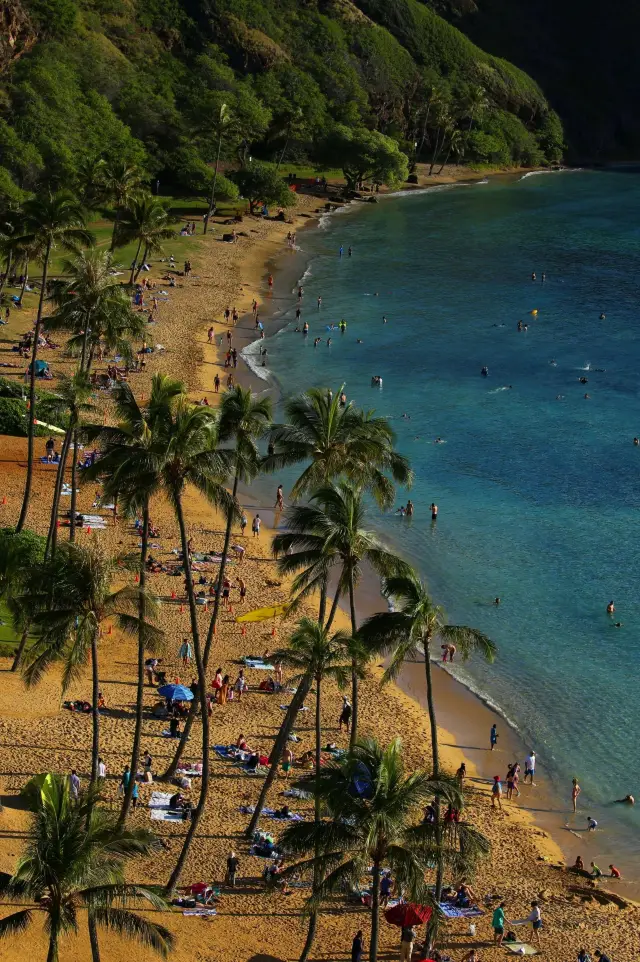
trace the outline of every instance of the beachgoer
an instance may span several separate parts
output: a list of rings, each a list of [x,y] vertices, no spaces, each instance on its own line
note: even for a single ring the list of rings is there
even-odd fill
[[[288,779],[291,768],[293,761],[293,754],[288,747],[283,750],[282,756],[282,770],[284,777]]]
[[[411,962],[416,934],[415,929],[411,926],[406,926],[402,928],[401,939],[401,962]]]
[[[188,639],[184,639],[179,649],[178,655],[182,659],[183,667],[187,667],[190,663],[192,659],[193,655],[192,647]]]
[[[351,962],[361,962],[364,949],[363,934],[363,930],[358,930],[352,942],[351,957]]]
[[[583,858],[579,855],[576,858],[573,868],[577,871],[581,871],[581,872],[585,870]]]
[[[77,800],[79,796],[80,788],[80,780],[75,769],[73,769],[69,778],[70,792],[72,799]]]
[[[592,878],[596,879],[601,878],[603,874],[601,870],[593,860],[590,864],[591,871],[590,873]]]
[[[260,533],[261,520],[259,514],[256,514],[253,519],[252,524],[252,531],[255,538],[259,537]]]
[[[611,878],[621,879],[621,873],[619,869],[617,868],[612,864],[609,865],[610,874]]]
[[[490,735],[490,750],[493,751],[496,745],[498,737],[497,729],[497,725],[498,724],[494,723],[491,728]]]
[[[268,286],[270,290],[273,288],[273,277],[271,273],[268,276]]]
[[[385,872],[382,877],[380,884],[380,904],[386,908],[393,889],[393,881],[391,876],[389,873]]]
[[[501,601],[500,597],[497,596],[494,600],[494,604],[496,607],[500,605]]]
[[[572,780],[572,804],[574,814],[577,810],[577,799],[581,791],[577,778],[574,777]]]
[[[239,860],[232,849],[227,859],[226,883],[232,887],[235,887],[237,873],[239,865]]]
[[[244,669],[240,669],[238,677],[236,680],[234,687],[238,697],[238,702],[240,702],[242,695],[247,689],[247,682],[244,676]]]
[[[461,789],[464,784],[464,780],[466,776],[466,763],[462,762],[456,772],[456,777]]]
[[[414,506],[411,500],[408,500],[406,508],[406,513],[407,517],[412,517],[414,513]]]
[[[614,804],[622,804],[635,805],[635,799],[633,795],[629,794],[624,797],[625,798],[614,800]]]
[[[578,951],[577,962],[592,962],[590,955],[587,953],[586,949],[582,948]]]
[[[432,521],[436,521],[438,516],[438,505],[432,502],[430,507],[431,513]]]
[[[208,330],[208,341],[210,344],[214,343],[214,328],[212,325]]]
[[[525,758],[525,772],[523,781],[526,785],[526,778],[530,776],[530,784],[534,785],[533,779],[535,774],[536,756],[535,752],[533,751]]]
[[[501,800],[502,796],[502,787],[499,775],[495,775],[493,784],[491,789],[492,801],[492,808],[496,808],[502,810]]]
[[[494,941],[497,946],[501,946],[504,935],[505,917],[505,903],[501,902],[499,906],[494,910],[492,920],[492,926],[494,933]]]
[[[608,604],[606,610],[608,614],[614,613],[615,611],[615,607],[614,602],[612,599]]]
[[[539,946],[540,943],[540,930],[542,926],[541,910],[537,901],[532,901],[531,906],[532,910],[527,918],[532,924],[532,936]]]
[[[248,521],[247,517],[244,511],[243,510],[240,521],[241,533],[243,536],[245,532],[245,531]]]
[[[640,440],[638,437],[634,437],[633,442],[634,446],[636,446],[640,445]]]
[[[596,949],[594,954],[597,959],[601,962],[612,962],[609,956],[598,949]]]
[[[341,713],[339,719],[339,730],[342,731],[342,725],[344,724],[347,732],[349,732],[350,721],[352,713],[352,707],[347,697],[343,695],[343,703]]]
[[[318,296],[317,301],[317,306],[318,310],[321,309],[322,303],[322,297],[320,296]]]
[[[590,832],[595,831],[598,825],[598,821],[591,817],[587,817],[587,831]]]
[[[283,492],[283,488],[282,484],[279,484],[277,490],[275,507],[279,510],[283,510],[284,508]]]
[[[99,782],[103,782],[106,778],[106,766],[101,756],[98,761],[98,778]]]
[[[341,245],[339,249],[339,257],[342,258],[344,251],[344,249],[342,245]]]

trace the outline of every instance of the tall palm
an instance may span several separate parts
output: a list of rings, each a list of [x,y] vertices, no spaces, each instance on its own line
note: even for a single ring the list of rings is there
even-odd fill
[[[57,285],[52,297],[54,311],[47,319],[48,329],[68,331],[72,334],[68,346],[71,352],[80,356],[80,367],[86,370],[90,369],[95,351],[101,346],[126,357],[132,356],[131,341],[144,339],[147,329],[146,320],[138,313],[132,310],[130,299],[117,278],[111,272],[112,257],[109,252],[97,250],[82,251],[62,265],[67,280],[62,284]]]
[[[226,103],[222,103],[219,110],[216,114],[213,127],[213,131],[217,139],[217,146],[211,195],[209,207],[204,222],[204,234],[207,233],[209,219],[215,210],[215,199],[217,182],[222,144],[225,133],[230,129],[234,122],[234,117],[229,107]]]
[[[89,481],[102,478],[104,485],[104,495],[108,500],[116,499],[124,516],[142,515],[141,546],[138,567],[138,625],[136,715],[131,760],[131,771],[135,771],[140,753],[144,691],[144,661],[147,652],[157,653],[160,638],[146,633],[146,588],[150,501],[163,487],[162,468],[166,454],[166,440],[155,435],[155,415],[183,393],[183,384],[169,378],[156,375],[153,380],[148,407],[140,407],[129,385],[123,381],[115,387],[114,394],[118,424],[114,426],[93,425],[88,428],[89,436],[98,440],[101,448],[101,456],[94,466],[86,470],[83,480]],[[124,821],[128,815],[135,781],[131,778],[125,792],[120,818]]]
[[[438,175],[441,174],[443,169],[446,165],[452,152],[458,156],[463,149],[464,139],[463,132],[453,127],[449,132],[449,142],[447,152],[441,166],[438,171]]]
[[[315,821],[319,825],[321,800],[319,789],[319,778],[321,767],[322,728],[321,719],[321,698],[323,681],[331,679],[343,686],[349,675],[348,662],[345,649],[350,636],[340,631],[331,637],[325,628],[315,620],[306,617],[301,619],[289,640],[288,647],[275,653],[273,657],[295,671],[289,683],[297,686],[304,685],[308,690],[314,682],[316,693],[315,720],[315,776],[316,782],[315,805]],[[317,924],[317,913],[315,909],[311,912],[307,937],[299,962],[306,962],[314,940]],[[318,888],[322,878],[318,867],[314,873],[314,890]]]
[[[258,398],[248,389],[237,386],[224,393],[219,409],[219,442],[227,446],[225,450],[233,469],[232,500],[226,514],[226,526],[215,598],[203,655],[204,666],[206,671],[220,610],[220,602],[228,557],[233,521],[238,515],[236,503],[239,482],[250,483],[260,471],[261,461],[257,441],[265,435],[271,423],[272,403],[270,398]],[[190,734],[198,705],[194,701],[186,721],[181,738],[173,758],[165,774],[165,779],[174,775]],[[228,447],[233,442],[233,448]]]
[[[439,156],[444,143],[447,131],[452,129],[453,121],[449,108],[449,104],[445,101],[441,101],[436,106],[434,112],[435,136],[433,144],[433,151],[428,175],[431,176]]]
[[[105,159],[96,156],[82,158],[78,163],[76,177],[76,185],[78,196],[87,210],[95,210],[105,199],[105,178],[107,167]]]
[[[4,270],[0,272],[0,304],[2,301],[3,290],[10,275],[16,251],[16,239],[20,236],[23,214],[21,207],[14,205],[2,210],[0,218],[0,265],[4,265]]]
[[[387,578],[383,585],[383,593],[393,599],[395,610],[374,615],[361,626],[360,638],[375,650],[392,653],[391,662],[384,675],[388,679],[396,677],[404,661],[419,655],[424,657],[427,701],[430,722],[433,778],[438,779],[441,774],[439,754],[437,722],[434,701],[431,657],[435,641],[455,645],[464,661],[473,653],[480,653],[490,664],[496,656],[496,646],[484,633],[472,627],[449,625],[443,609],[433,603],[425,585],[413,571],[409,576]],[[440,860],[436,883],[436,897],[439,902],[443,881],[443,866]],[[439,799],[436,797],[436,808],[439,815]],[[436,820],[437,830],[440,835],[440,821]]]
[[[348,596],[352,634],[357,636],[358,628],[355,601],[355,592],[365,562],[382,578],[401,574],[406,575],[411,570],[407,564],[383,546],[375,534],[366,528],[366,512],[362,492],[349,481],[338,481],[320,488],[312,496],[308,505],[294,505],[286,514],[287,530],[274,538],[273,549],[279,560],[279,569],[284,574],[296,574],[292,586],[297,601],[325,585],[330,567],[338,566],[339,573],[332,615],[337,605],[337,597]],[[358,733],[358,675],[354,659],[352,683],[352,719],[351,744],[355,743]]]
[[[308,781],[308,790],[318,797],[327,816],[319,823],[297,823],[286,829],[280,843],[294,855],[314,854],[311,858],[292,866],[290,871],[317,868],[324,878],[310,898],[310,908],[315,910],[324,898],[347,885],[360,887],[363,877],[370,881],[372,898],[371,933],[369,955],[370,962],[377,961],[380,917],[380,882],[383,865],[391,870],[406,899],[422,903],[430,901],[424,874],[439,852],[432,825],[419,820],[423,804],[437,794],[445,797],[459,809],[462,803],[459,787],[450,779],[435,780],[422,771],[406,774],[403,763],[400,739],[395,739],[386,748],[373,739],[365,739],[354,746],[346,757],[324,766],[317,779]],[[464,848],[467,854],[486,848],[486,841],[472,829],[461,826],[465,839]],[[459,851],[448,851],[448,860],[459,870],[465,862]]]
[[[17,671],[27,641],[31,620],[30,608],[19,603],[31,570],[44,559],[45,539],[29,530],[18,533],[11,528],[2,528],[0,532],[0,599],[10,610],[15,627],[22,633],[13,661],[11,671]]]
[[[22,236],[23,244],[37,246],[43,266],[41,286],[33,339],[30,373],[28,433],[28,463],[23,502],[17,526],[18,531],[22,530],[26,520],[31,492],[33,473],[35,402],[36,398],[35,389],[36,364],[50,256],[55,246],[68,250],[74,250],[81,246],[93,243],[93,235],[85,229],[85,216],[83,208],[72,193],[67,190],[61,190],[54,193],[49,193],[29,199],[24,203],[25,232]]]
[[[115,209],[114,224],[109,251],[114,251],[118,238],[118,229],[121,216],[124,209],[141,189],[144,176],[143,172],[139,167],[120,160],[112,159],[107,165],[104,171],[104,197],[114,204]]]
[[[480,116],[489,106],[489,102],[487,98],[486,91],[481,85],[472,85],[467,92],[464,103],[465,111],[469,121],[467,131],[471,132],[476,117]]]
[[[54,558],[57,544],[57,527],[59,508],[67,461],[72,439],[76,436],[82,415],[92,410],[94,406],[90,402],[92,387],[88,374],[79,368],[71,377],[63,377],[58,385],[56,394],[59,405],[68,417],[68,421],[62,446],[58,465],[51,511],[46,554]],[[72,521],[75,509],[75,498],[72,498]],[[77,457],[77,450],[74,445],[73,458]]]
[[[24,596],[24,603],[30,605],[33,612],[33,621],[38,633],[36,640],[23,659],[22,671],[28,687],[37,685],[53,664],[63,664],[62,689],[65,693],[71,683],[81,678],[86,664],[91,663],[92,687],[92,718],[93,724],[91,784],[96,785],[98,771],[100,718],[98,707],[100,685],[99,678],[98,647],[103,622],[111,618],[123,632],[136,637],[140,629],[135,610],[139,595],[133,588],[125,587],[114,591],[113,582],[121,573],[115,560],[107,555],[97,542],[83,546],[67,543],[59,546],[55,559],[46,561],[31,573]],[[146,607],[147,619],[145,631],[151,634],[160,633],[151,623],[154,612],[154,600],[147,596]]]
[[[154,836],[145,829],[129,830],[115,823],[105,809],[94,806],[94,796],[91,791],[76,802],[71,801],[65,777],[58,775],[48,775],[29,825],[25,849],[12,876],[3,873],[0,877],[0,894],[11,901],[31,905],[36,903],[49,940],[47,962],[58,962],[61,937],[79,931],[79,913],[84,910],[97,926],[114,931],[166,957],[175,944],[171,932],[131,910],[131,906],[144,901],[157,910],[164,911],[169,908],[165,900],[149,887],[125,882],[125,864],[138,856],[151,854],[156,844]],[[22,934],[36,918],[33,907],[26,907],[0,919],[0,937]],[[97,936],[92,942],[93,962],[99,962]]]
[[[197,614],[196,600],[192,577],[188,535],[183,500],[186,489],[192,487],[199,491],[214,507],[226,512],[235,506],[235,502],[225,489],[224,483],[229,473],[229,459],[218,448],[218,416],[212,409],[192,404],[183,390],[166,398],[153,413],[155,440],[164,450],[161,466],[162,487],[175,513],[179,528],[194,650],[198,680],[198,692],[201,711],[203,766],[200,797],[189,826],[182,850],[167,885],[167,891],[172,890],[177,884],[204,811],[209,787],[209,722],[206,703],[206,677]]]
[[[136,280],[149,254],[162,252],[162,241],[174,237],[175,231],[170,225],[169,215],[165,206],[155,197],[147,193],[138,193],[130,199],[121,214],[116,241],[117,247],[137,242],[137,249],[131,266],[130,285]],[[143,250],[143,257],[139,260],[141,250]]]
[[[274,426],[271,437],[271,453],[265,462],[265,470],[274,470],[287,465],[310,462],[292,488],[292,496],[297,499],[338,476],[345,476],[370,491],[382,507],[391,506],[394,496],[394,486],[388,475],[397,483],[409,486],[414,478],[407,459],[394,451],[395,435],[387,419],[374,416],[373,412],[363,412],[351,404],[340,407],[340,390],[333,397],[328,390],[313,389],[289,400],[284,404],[287,423]]]

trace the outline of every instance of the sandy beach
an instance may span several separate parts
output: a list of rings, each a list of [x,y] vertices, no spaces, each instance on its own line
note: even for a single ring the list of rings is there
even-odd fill
[[[443,673],[437,672],[443,765],[454,772],[464,757],[469,772],[466,817],[490,838],[493,850],[472,883],[485,910],[472,937],[465,919],[448,923],[442,948],[457,962],[475,945],[483,962],[496,962],[507,957],[506,949],[492,947],[491,911],[483,905],[486,895],[502,896],[508,918],[523,919],[533,898],[540,898],[544,921],[541,955],[552,962],[570,962],[582,947],[605,950],[615,962],[637,959],[640,940],[640,908],[600,897],[607,889],[623,897],[629,892],[623,883],[605,880],[596,888],[564,869],[564,854],[539,820],[541,790],[524,786],[519,801],[503,802],[503,812],[492,811],[488,791],[492,765],[503,778],[514,746],[506,732],[498,750],[489,758],[488,737],[492,714]],[[226,335],[223,310],[236,307],[241,319],[232,337],[238,351],[255,336],[246,317],[253,299],[268,305],[267,269],[286,249],[286,233],[310,223],[324,200],[302,195],[291,224],[245,217],[237,243],[222,243],[220,225],[211,236],[193,238],[193,273],[161,304],[153,341],[165,348],[151,355],[146,371],[131,380],[137,395],[148,394],[151,376],[159,371],[184,379],[194,400],[205,397],[214,405],[213,378],[217,372],[225,384],[224,349],[216,342]],[[224,888],[215,919],[185,918],[178,909],[162,921],[176,934],[176,962],[196,959],[286,962],[299,956],[306,926],[300,916],[305,890],[287,896],[266,893],[260,879],[263,863],[250,855],[242,834],[248,819],[238,808],[256,801],[261,784],[213,754],[213,774],[207,810],[185,868],[183,882],[222,881],[227,854],[233,847],[240,857],[239,886],[232,892]],[[12,871],[21,849],[27,817],[17,793],[33,773],[77,769],[85,784],[90,766],[91,718],[61,709],[59,677],[53,672],[35,691],[26,691],[19,676],[11,673],[9,659],[0,660],[0,789],[2,796],[0,870]],[[232,593],[233,611],[222,616],[209,667],[212,678],[218,664],[235,679],[242,656],[270,651],[286,639],[287,624],[278,624],[275,638],[269,626],[251,625],[245,635],[234,619],[238,612],[287,600],[287,584],[278,576],[270,552],[270,529],[263,527],[260,539],[245,537],[246,559],[230,568],[233,578],[241,574],[249,589],[244,607]],[[427,716],[424,710],[424,667],[408,664],[397,685],[380,688],[381,665],[373,665],[361,689],[361,730],[383,740],[401,736],[408,768],[429,767]],[[135,645],[114,630],[100,639],[101,677],[107,708],[102,719],[102,754],[108,769],[107,793],[116,805],[119,776],[128,761],[134,720]],[[262,672],[248,669],[249,693],[239,702],[214,707],[211,744],[232,744],[242,732],[250,746],[268,750],[283,717],[284,696],[257,691]],[[150,576],[151,587],[163,600],[160,622],[166,634],[166,678],[190,683],[196,668],[181,666],[177,650],[189,631],[189,613],[181,604],[182,579],[162,574]],[[311,959],[346,959],[355,930],[368,927],[368,913],[336,899],[322,913]],[[27,439],[1,438],[0,526],[15,524],[20,509]],[[138,879],[165,883],[184,836],[183,826],[148,820],[150,787],[141,790],[141,805],[132,817],[136,824],[152,826],[167,844],[165,852],[135,865]],[[196,551],[221,549],[223,523],[201,498],[189,495],[186,512]],[[28,525],[46,533],[55,468],[38,464]],[[168,564],[180,540],[168,505],[160,500],[152,505],[152,520],[160,531],[151,553]],[[153,755],[153,772],[161,773],[172,754],[172,741],[163,737],[164,723],[146,714],[142,746]],[[135,550],[139,539],[131,526],[122,521],[97,534],[81,531],[80,540],[98,536],[114,554]],[[327,739],[346,747],[347,735],[337,731],[341,695],[327,684],[322,722]],[[273,498],[266,503],[250,490],[242,499],[249,519],[257,511],[270,520],[277,482],[273,479]],[[382,923],[380,958],[399,958],[398,930]],[[87,959],[88,938],[83,928],[77,939],[64,940],[64,958]],[[121,962],[131,948],[114,936],[102,936],[105,958]],[[299,755],[314,745],[310,711],[297,727]],[[3,341],[12,340],[32,322],[26,311],[3,329]],[[0,961],[17,958],[19,941],[0,941]],[[90,691],[87,677],[68,693],[67,698],[87,698]],[[188,759],[198,761],[199,723],[194,724]],[[89,485],[79,492],[79,510],[92,504],[95,489]],[[55,350],[49,359],[55,373],[72,368]],[[36,925],[31,932],[36,954],[45,952],[45,940]],[[242,384],[250,377],[242,361],[234,373]],[[145,703],[150,709],[157,700],[154,688],[146,688]],[[282,804],[283,783],[277,782],[272,801]],[[206,630],[208,615],[204,608],[199,613],[201,628]],[[98,404],[108,418],[110,404],[106,397]],[[216,343],[208,344],[207,329],[214,326]],[[204,575],[213,577],[215,565],[205,566]],[[1,373],[18,377],[22,372],[9,369]],[[308,811],[309,802],[301,802],[299,812]],[[588,865],[588,848],[579,848]],[[196,778],[190,792],[197,799]],[[576,850],[577,838],[565,850]]]

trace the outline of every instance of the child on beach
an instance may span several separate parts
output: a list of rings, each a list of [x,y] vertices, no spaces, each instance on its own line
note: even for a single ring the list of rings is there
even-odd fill
[[[501,800],[502,796],[502,787],[499,775],[494,775],[494,782],[491,790],[492,798],[492,808],[496,808],[502,810]]]

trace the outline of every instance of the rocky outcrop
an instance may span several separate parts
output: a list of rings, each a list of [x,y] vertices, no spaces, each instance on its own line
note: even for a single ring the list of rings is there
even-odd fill
[[[18,0],[0,0],[0,73],[7,69],[9,65],[32,47],[37,39],[36,30],[25,9]]]

